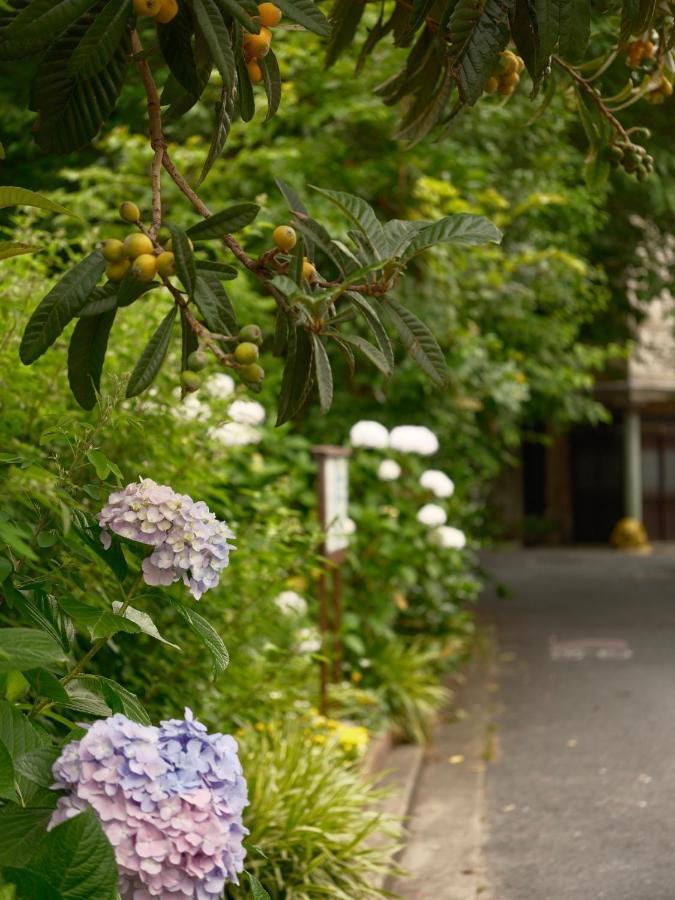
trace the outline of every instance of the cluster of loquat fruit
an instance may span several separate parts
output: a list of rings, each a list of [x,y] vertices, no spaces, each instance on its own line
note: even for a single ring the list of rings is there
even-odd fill
[[[238,366],[238,372],[243,381],[250,386],[257,386],[265,379],[265,372],[258,362],[259,356],[259,348],[263,341],[263,332],[257,324],[250,324],[241,328],[237,336],[237,345],[234,352],[234,356]],[[180,377],[181,385],[185,392],[192,393],[198,390],[202,384],[202,371],[208,366],[209,358],[204,348],[200,347],[188,355],[187,362],[187,368],[182,372]]]
[[[262,82],[263,76],[259,61],[267,55],[271,47],[272,37],[272,28],[279,24],[282,18],[282,12],[273,2],[258,3],[258,15],[262,27],[258,34],[249,33],[245,34],[243,51],[249,77],[253,84],[258,84]]]
[[[609,151],[612,165],[621,167],[629,174],[633,174],[641,183],[654,171],[654,159],[642,146],[618,139],[610,145]]]
[[[156,275],[166,278],[176,274],[175,258],[171,248],[171,241],[167,241],[166,248],[157,253],[152,240],[146,234],[135,232],[126,237],[124,241],[117,239],[108,239],[104,241],[101,248],[103,255],[107,262],[106,274],[110,281],[120,282],[129,271],[135,280],[145,283],[152,281]],[[121,206],[119,211],[122,219],[129,224],[137,224],[140,220],[140,210],[134,202],[126,201]]]
[[[138,17],[152,17],[158,24],[167,24],[173,20],[178,13],[179,9],[177,0],[133,0],[133,5],[135,13]]]
[[[627,63],[631,68],[635,68],[639,67],[644,59],[649,60],[655,59],[656,51],[656,46],[654,42],[648,39],[638,39],[628,42],[624,47]]]
[[[522,58],[507,49],[501,53],[496,71],[492,75],[487,81],[485,85],[485,91],[488,93],[498,93],[503,96],[508,97],[513,94],[520,80],[520,75],[525,68],[525,64]]]
[[[297,235],[294,229],[290,226],[284,225],[279,225],[273,232],[272,238],[276,248],[284,253],[289,253],[296,246],[297,240]],[[318,273],[315,267],[307,257],[303,258],[302,278],[311,284],[317,281],[318,277]]]

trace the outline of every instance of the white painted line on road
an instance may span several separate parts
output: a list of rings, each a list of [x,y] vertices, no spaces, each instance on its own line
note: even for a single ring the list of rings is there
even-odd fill
[[[618,639],[585,638],[577,639],[559,640],[556,636],[550,636],[549,641],[549,654],[552,661],[576,662],[588,659],[593,659],[605,661],[627,661],[633,657],[633,651],[626,640]]]

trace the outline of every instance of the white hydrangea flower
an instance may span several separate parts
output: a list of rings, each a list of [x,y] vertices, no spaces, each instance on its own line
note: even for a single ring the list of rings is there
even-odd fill
[[[395,460],[389,459],[385,459],[379,465],[377,474],[379,479],[382,481],[393,481],[398,479],[401,474],[401,467]]]
[[[454,494],[455,486],[453,482],[443,471],[430,469],[424,472],[419,480],[422,487],[432,492],[437,498],[448,499]]]
[[[207,433],[209,438],[220,443],[226,447],[243,446],[259,443],[262,438],[262,433],[256,428],[252,426],[236,422],[229,422],[219,426],[210,428]]]
[[[386,427],[378,422],[370,420],[361,420],[353,425],[350,431],[350,441],[353,447],[360,447],[372,449],[386,449],[389,444],[389,433]]]
[[[235,400],[231,404],[227,413],[232,421],[241,424],[254,426],[258,426],[263,424],[266,418],[266,410],[259,402],[246,400]]]
[[[291,615],[302,616],[306,615],[308,609],[306,600],[296,592],[289,590],[284,590],[274,600],[275,604],[284,615]]]
[[[447,520],[447,515],[444,509],[438,505],[430,503],[425,505],[420,508],[417,514],[417,520],[422,524],[430,528],[435,528],[444,525]]]
[[[321,640],[317,631],[312,628],[302,628],[297,633],[298,642],[296,645],[297,652],[309,654],[319,652],[321,648]]]
[[[218,399],[224,399],[232,395],[236,388],[235,381],[230,375],[220,372],[212,375],[204,382],[203,389],[209,396]]]
[[[211,415],[211,409],[209,405],[198,398],[196,394],[191,393],[186,395],[182,402],[171,408],[172,415],[180,421],[207,421]],[[178,396],[180,396],[180,389],[178,389]]]
[[[442,525],[430,531],[428,537],[431,542],[440,547],[447,549],[456,549],[460,550],[466,547],[466,537],[463,531],[453,526]]]
[[[424,426],[403,425],[395,427],[391,432],[389,446],[393,449],[405,453],[416,453],[423,456],[433,455],[439,448],[438,438],[430,429]]]

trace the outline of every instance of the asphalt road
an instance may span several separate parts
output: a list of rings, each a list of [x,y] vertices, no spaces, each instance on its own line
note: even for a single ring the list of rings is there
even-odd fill
[[[492,695],[495,702],[493,758],[486,768],[486,875],[495,900],[675,900],[675,556],[636,557],[605,551],[555,550],[491,554],[486,560],[487,568],[509,587],[512,596],[502,600],[490,591],[482,603],[482,618],[497,629],[499,668]]]

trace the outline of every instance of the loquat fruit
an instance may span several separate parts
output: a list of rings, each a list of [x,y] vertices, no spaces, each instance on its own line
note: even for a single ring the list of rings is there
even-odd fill
[[[259,34],[246,34],[244,41],[244,52],[247,59],[260,59],[267,55],[270,49],[272,37],[272,32],[267,28],[263,26]]]
[[[135,203],[128,201],[121,203],[119,210],[120,217],[126,222],[131,223],[139,222],[140,218],[140,212],[139,208]]]
[[[268,28],[271,28],[279,24],[283,15],[282,11],[273,3],[269,2],[258,3],[258,12],[262,25]]]
[[[317,275],[317,271],[315,267],[308,258],[305,258],[303,262],[302,273],[302,278],[310,282],[316,280]]]
[[[242,342],[235,348],[234,355],[236,362],[243,366],[246,366],[256,362],[259,356],[259,350],[256,344],[249,342]]]
[[[208,364],[208,358],[206,353],[200,348],[190,353],[187,359],[187,366],[190,371],[197,372],[203,370]]]
[[[241,328],[239,334],[239,340],[242,342],[250,342],[260,346],[263,341],[263,334],[261,328],[256,324],[250,324]]]
[[[176,274],[177,269],[176,268],[175,257],[173,253],[169,251],[163,251],[157,258],[157,271],[160,276],[164,278],[168,278]]]
[[[146,235],[139,233],[135,233],[127,236],[124,242],[128,256],[134,259],[145,254],[152,254],[154,249],[152,241]]]
[[[138,281],[146,283],[152,281],[156,274],[157,270],[157,257],[149,253],[145,253],[138,256],[132,264],[131,273],[134,278]]]
[[[190,370],[184,370],[180,376],[181,385],[186,392],[191,393],[196,391],[201,387],[202,381],[201,376],[195,372]]]
[[[159,13],[162,5],[162,0],[133,0],[134,11],[138,17],[154,17]]]
[[[253,363],[254,364],[243,365],[239,371],[242,378],[245,382],[254,384],[262,382],[265,376],[265,371],[260,365]]]
[[[284,251],[288,251],[293,249],[297,242],[297,236],[295,230],[290,226],[281,225],[281,226],[276,227],[272,235],[273,242],[278,248]]]
[[[108,239],[103,242],[101,249],[104,257],[108,262],[119,262],[126,259],[127,253],[126,248],[123,242],[117,239]]]
[[[129,259],[125,257],[121,260],[116,262],[109,262],[105,270],[106,275],[111,282],[120,282],[126,274],[129,269],[131,264]]]
[[[491,94],[496,93],[499,87],[499,80],[496,76],[492,76],[488,78],[485,84],[485,91]]]
[[[507,50],[500,53],[500,68],[506,73],[516,72],[518,65],[518,58],[512,51]]]
[[[175,18],[179,11],[177,0],[161,0],[161,6],[159,11],[155,16],[156,23],[167,24]]]
[[[255,59],[251,59],[246,64],[249,77],[253,84],[260,84],[263,79],[263,73],[259,63]]]

